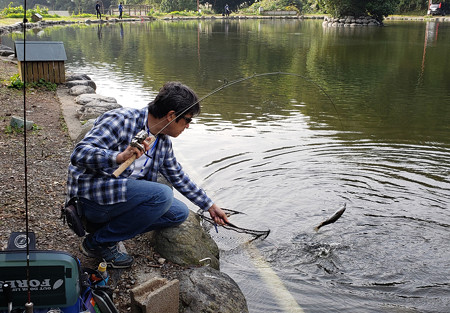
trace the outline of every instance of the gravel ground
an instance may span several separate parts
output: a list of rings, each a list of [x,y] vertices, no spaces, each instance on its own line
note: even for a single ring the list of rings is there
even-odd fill
[[[18,72],[17,64],[0,59],[0,153],[2,161],[0,163],[0,248],[5,248],[11,231],[26,231],[26,207],[28,211],[29,230],[35,233],[37,249],[46,250],[57,250],[69,252],[80,260],[83,267],[97,268],[99,260],[88,259],[81,254],[78,248],[80,240],[60,219],[60,210],[64,204],[67,169],[70,155],[74,145],[69,136],[61,110],[61,104],[55,92],[42,89],[27,89],[25,96],[23,90],[7,88],[10,77]],[[150,237],[142,235],[124,243],[128,252],[135,257],[135,262],[130,270],[109,270],[111,278],[110,284],[114,290],[114,301],[120,313],[130,311],[130,289],[150,278],[156,276],[174,279],[183,268],[167,262],[162,262],[159,255],[152,250]],[[26,133],[26,146],[23,132],[11,129],[10,122],[12,116],[23,117],[24,98],[25,98],[27,119],[34,122],[34,128]],[[26,156],[27,188],[25,193],[25,149]]]

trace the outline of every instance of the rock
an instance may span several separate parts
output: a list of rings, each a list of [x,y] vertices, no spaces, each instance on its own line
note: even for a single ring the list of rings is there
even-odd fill
[[[336,18],[326,17],[324,18],[324,22],[321,24],[325,27],[352,27],[364,25],[365,26],[383,26],[383,24],[374,19],[369,16],[361,16],[357,18],[353,16],[343,16],[345,17]]]
[[[179,312],[189,313],[206,312],[216,313],[215,312],[227,313],[248,312],[247,302],[242,292],[236,282],[227,275],[216,270],[210,267],[201,267],[183,271],[180,275],[179,279],[180,287],[180,305]]]
[[[69,88],[76,86],[89,86],[95,90],[96,90],[96,85],[94,81],[90,80],[72,80],[70,81],[66,81],[66,86]]]
[[[75,141],[75,143],[77,143],[82,140],[85,136],[92,128],[94,124],[95,120],[96,119],[90,119],[81,127],[81,131],[80,133],[77,137]]]
[[[82,110],[78,110],[77,112],[78,114],[78,118],[82,121],[96,118],[102,114],[108,111],[108,110],[101,109],[94,107],[81,111]]]
[[[178,226],[155,231],[155,249],[161,256],[174,263],[184,266],[197,265],[201,265],[199,260],[206,258],[211,258],[211,267],[218,270],[220,266],[219,263],[219,250],[217,245],[207,232],[206,233],[200,224],[200,219],[195,213],[191,211],[187,220]]]
[[[104,96],[97,94],[82,94],[75,98],[75,102],[78,104],[83,105],[85,105],[95,100],[99,100],[101,101],[113,103],[117,103],[117,101],[115,98],[111,97]]]
[[[20,129],[25,127],[26,130],[30,130],[33,128],[34,122],[29,120],[28,120],[25,122],[23,118],[15,116],[12,116],[10,122],[10,126],[16,128]]]
[[[0,50],[0,56],[7,56],[14,55],[14,51],[10,50]]]
[[[93,100],[79,109],[77,112],[79,116],[79,119],[82,120],[94,119],[101,115],[102,114],[113,109],[119,108],[123,107],[120,104],[116,103],[100,101],[101,100]]]
[[[14,50],[10,47],[5,45],[0,44],[0,50],[7,50],[12,51]]]
[[[66,82],[70,81],[79,80],[91,80],[91,79],[88,75],[84,74],[79,74],[81,75],[70,75],[67,77],[66,78]]]
[[[107,111],[119,108],[122,108],[122,106],[116,102],[108,102],[97,99],[86,104],[80,108],[80,111],[82,111],[86,110],[90,108],[97,108],[101,110]]]
[[[74,96],[78,96],[82,94],[94,94],[95,92],[95,91],[92,87],[88,86],[84,86],[76,85],[78,86],[73,86],[73,87],[69,89],[69,94]]]

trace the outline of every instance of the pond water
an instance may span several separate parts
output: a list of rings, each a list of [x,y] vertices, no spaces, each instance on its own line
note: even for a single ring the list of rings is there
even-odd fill
[[[243,228],[272,230],[266,239],[248,244],[237,234],[219,227],[219,233],[211,232],[221,248],[221,269],[236,281],[245,295],[251,312],[450,312],[449,253],[450,228],[450,23],[434,22],[387,22],[384,28],[323,28],[319,20],[217,20],[213,21],[165,21],[51,28],[29,33],[27,40],[48,40],[63,41],[68,55],[67,67],[71,72],[88,74],[97,82],[97,93],[116,97],[123,106],[141,107],[151,100],[165,81],[180,80],[204,96],[225,83],[256,74],[282,72],[296,75],[278,74],[259,76],[229,86],[203,100],[202,113],[182,136],[174,140],[176,152],[183,166],[219,205],[246,213],[230,219]],[[314,231],[315,227],[345,203],[347,210],[337,222]],[[3,44],[11,43],[19,35],[2,37]]]

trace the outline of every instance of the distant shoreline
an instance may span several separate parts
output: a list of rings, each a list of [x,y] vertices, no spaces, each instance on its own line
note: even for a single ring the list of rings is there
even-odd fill
[[[37,22],[27,22],[27,28],[29,29],[46,27],[60,25],[83,24],[100,24],[113,23],[138,22],[156,20],[174,21],[189,20],[235,20],[258,19],[295,19],[299,20],[308,19],[323,19],[329,15],[311,14],[306,15],[232,15],[228,17],[219,15],[191,16],[179,16],[147,17],[147,16],[119,19],[115,16],[105,16],[105,19],[95,19],[83,18],[77,19],[73,18],[52,20],[52,19],[44,20]],[[450,22],[450,17],[420,16],[407,16],[393,15],[385,18],[384,21],[423,21],[446,22]],[[0,35],[1,35],[22,30],[22,24],[21,19],[11,19],[11,24],[0,25]],[[4,22],[9,19],[4,19],[3,22]]]

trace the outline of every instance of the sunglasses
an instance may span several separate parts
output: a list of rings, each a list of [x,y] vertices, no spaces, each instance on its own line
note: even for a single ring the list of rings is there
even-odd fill
[[[187,125],[188,124],[192,122],[192,118],[184,116],[181,118],[184,119]]]

